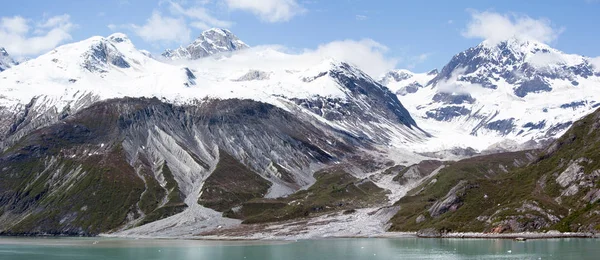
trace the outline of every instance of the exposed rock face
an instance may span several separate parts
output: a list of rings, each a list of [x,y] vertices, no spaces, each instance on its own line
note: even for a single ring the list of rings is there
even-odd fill
[[[1,72],[9,68],[18,64],[17,62],[12,59],[12,58],[4,48],[0,47],[0,72]]]
[[[425,221],[426,219],[427,218],[423,215],[419,215],[416,219],[415,221],[418,225],[419,224]]]
[[[559,185],[564,188],[571,184],[572,183],[579,180],[583,177],[584,173],[583,174],[584,167],[581,166],[580,163],[587,162],[587,160],[583,158],[581,158],[573,162],[561,173],[556,180]]]
[[[238,79],[234,80],[237,81],[245,81],[262,80],[269,79],[270,74],[266,72],[256,70],[252,70]]]
[[[442,237],[443,234],[438,230],[434,228],[426,228],[428,229],[423,229],[418,231],[417,234],[418,237],[427,238],[437,238]]]
[[[236,36],[228,30],[224,29],[218,29],[214,28],[203,32],[196,40],[186,47],[180,47],[174,50],[167,49],[162,55],[164,57],[172,60],[189,59],[193,60],[220,53],[225,53],[245,49],[249,47]]]
[[[461,196],[464,196],[465,190],[469,188],[466,181],[460,181],[457,185],[452,188],[444,197],[437,201],[429,208],[429,212],[430,216],[435,217],[439,216],[449,211],[456,211],[462,204]]]
[[[403,185],[410,182],[415,182],[429,175],[436,170],[443,166],[443,162],[435,160],[424,160],[418,164],[407,167],[398,171],[392,181],[397,181]]]
[[[123,54],[109,41],[104,39],[100,39],[92,45],[90,50],[85,54],[85,59],[82,65],[83,67],[91,72],[107,72],[106,66],[113,65],[120,68],[129,68],[130,64],[124,59]],[[115,39],[123,43],[124,39],[122,38],[117,38]]]

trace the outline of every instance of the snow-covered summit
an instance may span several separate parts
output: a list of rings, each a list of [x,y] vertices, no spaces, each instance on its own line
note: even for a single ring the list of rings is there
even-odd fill
[[[4,48],[0,47],[0,72],[1,72],[13,66],[17,65],[17,63],[8,53]]]
[[[397,70],[389,71],[384,77],[380,79],[381,84],[387,86],[390,90],[398,95],[403,96],[407,94],[416,92],[420,88],[426,86],[432,79],[438,75],[438,71],[435,69],[430,71],[426,73],[416,73],[403,69]]]
[[[182,46],[174,50],[167,49],[162,55],[164,57],[168,59],[174,60],[189,59],[193,60],[220,53],[230,52],[249,48],[249,46],[242,41],[235,35],[228,30],[224,29],[214,28],[202,32],[198,38],[186,47]]]
[[[587,78],[595,75],[589,59],[579,55],[566,54],[540,42],[519,40],[514,38],[494,44],[485,41],[477,46],[457,54],[442,70],[432,83],[435,85],[446,82],[454,77],[457,81],[477,84],[484,88],[497,89],[503,81],[514,86],[513,92],[517,97],[524,97],[531,93],[552,91],[551,81],[558,79],[571,81],[574,86],[578,84],[577,77]]]
[[[18,113],[28,105],[30,110],[43,111],[57,117],[56,113],[72,114],[99,101],[116,98],[130,97],[135,98],[157,98],[165,102],[181,105],[195,105],[209,99],[245,99],[268,103],[303,117],[324,122],[340,130],[382,142],[393,140],[395,145],[404,145],[408,142],[418,142],[427,135],[418,128],[412,118],[393,93],[356,67],[342,61],[325,58],[308,59],[299,55],[283,53],[274,49],[265,50],[261,49],[236,52],[231,55],[195,60],[182,60],[178,62],[163,62],[154,59],[136,48],[126,35],[118,33],[105,37],[96,36],[82,41],[61,46],[41,56],[2,73],[0,80],[0,106],[12,113]],[[225,30],[211,32],[226,34]]]
[[[600,105],[598,98],[600,94],[600,73],[594,71],[589,58],[578,55],[564,53],[540,42],[509,39],[496,44],[485,41],[454,56],[446,66],[424,87],[400,93],[399,98],[415,118],[418,124],[438,138],[427,145],[432,149],[450,149],[456,146],[473,148],[483,150],[491,146],[512,149],[546,141],[562,134],[574,121],[592,111]],[[388,86],[392,89],[397,88],[392,81]]]

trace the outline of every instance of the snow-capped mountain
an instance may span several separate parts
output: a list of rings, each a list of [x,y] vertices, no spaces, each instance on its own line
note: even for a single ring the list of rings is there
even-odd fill
[[[438,75],[438,70],[436,69],[430,71],[426,73],[414,73],[408,70],[402,69],[398,70],[389,71],[385,76],[380,79],[380,83],[388,87],[390,90],[398,95],[403,96],[412,93],[414,93],[425,86],[427,86],[430,81]]]
[[[449,149],[453,147],[471,147],[479,150],[504,148],[511,149],[525,148],[559,136],[577,119],[591,112],[600,105],[600,74],[591,64],[590,59],[579,55],[566,54],[540,42],[512,39],[495,44],[486,41],[455,56],[425,87],[403,92],[399,98],[415,118],[418,124],[438,138],[432,139],[427,145],[433,149]],[[388,83],[392,90],[396,88],[392,83]]]
[[[308,64],[296,64],[293,56],[275,51],[262,52],[242,57],[235,56],[225,59],[217,59],[182,65],[172,65],[155,60],[137,50],[126,35],[117,33],[107,37],[93,37],[80,42],[65,45],[4,73],[0,83],[3,94],[0,98],[0,105],[18,110],[21,105],[28,104],[35,98],[37,106],[62,112],[67,109],[72,113],[94,102],[113,98],[132,97],[158,97],[175,104],[190,104],[206,98],[227,99],[250,99],[271,104],[289,110],[294,109],[301,113],[306,112],[323,119],[341,129],[358,134],[364,134],[355,113],[368,114],[390,111],[394,113],[384,117],[370,116],[367,121],[399,120],[407,127],[415,127],[414,121],[398,101],[395,95],[388,95],[388,90],[361,71],[343,62],[327,59]],[[259,62],[246,65],[242,68],[234,66],[240,60],[254,59],[258,61],[266,60],[269,56],[288,58],[292,62],[265,67]],[[386,135],[375,134],[375,129],[383,126],[372,126],[372,138],[381,138]]]
[[[18,64],[8,53],[4,48],[0,47],[0,72],[1,72],[9,68]]]
[[[174,50],[168,49],[161,55],[168,59],[174,60],[189,59],[193,60],[220,53],[231,52],[248,48],[250,47],[228,30],[224,29],[213,28],[205,31],[192,43],[185,47],[182,46]]]
[[[171,229],[175,222],[193,223],[208,229],[237,221],[223,218],[219,212],[235,209],[252,198],[275,198],[287,195],[315,183],[314,172],[329,167],[343,168],[356,177],[364,178],[391,163],[413,163],[424,158],[407,149],[410,145],[424,141],[430,136],[420,129],[394,93],[349,63],[329,59],[307,60],[269,49],[251,50],[221,57],[164,63],[148,56],[146,52],[137,50],[126,35],[118,33],[105,37],[94,37],[64,46],[0,73],[0,166],[3,170],[0,176],[0,232],[19,230],[21,223],[33,223],[24,229],[65,233],[86,234],[124,229],[177,215],[160,223]],[[107,212],[120,221],[105,225],[104,219],[89,220],[86,216],[97,211]],[[99,206],[97,196],[108,190],[112,191],[107,197],[119,197],[109,205]],[[47,190],[42,195],[30,190],[39,180]],[[42,207],[56,207],[56,216],[47,216]],[[216,179],[211,185],[227,184],[209,189],[203,185],[209,178]],[[32,194],[33,200],[22,198],[19,194]],[[60,201],[47,197],[61,195]],[[39,204],[48,200],[52,204]],[[82,207],[86,213],[78,213]]]

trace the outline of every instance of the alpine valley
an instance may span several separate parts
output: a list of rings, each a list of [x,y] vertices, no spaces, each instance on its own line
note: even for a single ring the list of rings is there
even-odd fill
[[[600,193],[599,122],[600,72],[587,57],[564,53],[539,42],[511,39],[495,43],[487,41],[454,56],[444,68],[420,74],[404,70],[391,71],[381,77],[373,77],[349,62],[327,58],[309,59],[268,47],[250,47],[226,29],[208,29],[190,44],[155,57],[146,51],[137,49],[126,35],[119,33],[64,45],[36,58],[17,63],[0,47],[0,235],[53,235],[145,237],[231,238],[251,239],[381,235],[388,231],[426,231],[430,233],[465,231],[498,233],[554,230],[580,232],[600,231]]]

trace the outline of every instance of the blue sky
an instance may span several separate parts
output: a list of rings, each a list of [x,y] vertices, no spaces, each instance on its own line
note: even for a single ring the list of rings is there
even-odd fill
[[[337,41],[370,39],[376,43],[375,51],[383,54],[386,59],[392,59],[397,68],[407,68],[419,72],[441,67],[455,54],[480,42],[485,38],[505,31],[536,35],[552,46],[568,53],[576,53],[593,57],[600,56],[600,0],[544,1],[406,1],[350,0],[174,0],[170,1],[138,0],[79,1],[57,0],[50,1],[34,0],[6,1],[0,10],[0,46],[5,46],[9,52],[22,56],[34,56],[49,50],[60,44],[82,40],[95,35],[107,36],[116,31],[126,33],[138,48],[156,53],[188,43],[204,29],[210,27],[226,27],[251,46],[274,44],[285,46],[293,51],[318,48],[318,46]],[[482,28],[473,28],[476,22],[483,22]]]

